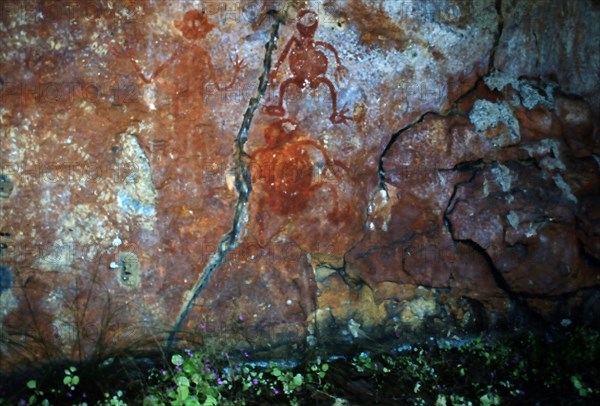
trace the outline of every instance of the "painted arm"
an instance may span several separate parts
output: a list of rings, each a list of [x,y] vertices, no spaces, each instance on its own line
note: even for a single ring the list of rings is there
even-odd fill
[[[183,51],[182,47],[178,47],[171,57],[161,64],[153,73],[150,79],[151,80],[152,80],[156,77],[179,57]]]
[[[336,80],[340,80],[348,71],[342,64],[337,51],[331,44],[321,41],[317,41],[316,40],[315,45],[320,46],[331,51],[334,55],[336,59],[337,67],[334,74],[336,79]]]
[[[217,84],[217,78],[216,80],[215,70],[212,64],[213,63],[209,63],[210,77],[211,80],[219,91],[223,91],[227,90],[231,88],[237,83],[238,79],[238,75],[240,71],[247,67],[243,60],[238,59],[237,54],[234,61],[232,58],[233,66],[233,77],[230,83],[222,87]]]
[[[336,59],[336,63],[341,66],[341,61],[339,57],[339,55],[336,49],[330,44],[326,42],[320,41],[315,41],[315,45],[318,46],[320,46],[331,51],[334,55]]]
[[[132,50],[124,50],[122,47],[117,46],[113,47],[113,52],[119,57],[128,57],[136,72],[139,78],[146,84],[150,84],[155,77],[156,77],[165,69],[177,58],[179,57],[183,50],[179,46],[177,49],[169,59],[164,62],[148,77],[144,74],[143,70],[134,58]]]

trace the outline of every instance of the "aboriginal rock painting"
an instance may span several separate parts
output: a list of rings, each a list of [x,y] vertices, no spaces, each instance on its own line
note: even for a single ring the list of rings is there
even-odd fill
[[[216,97],[215,93],[227,91],[239,84],[241,72],[246,68],[245,63],[236,56],[232,58],[229,78],[223,78],[213,64],[211,56],[202,43],[215,27],[201,11],[194,9],[186,12],[181,20],[174,20],[173,25],[181,35],[173,40],[173,52],[150,73],[150,69],[140,66],[133,51],[120,48],[116,50],[118,56],[127,58],[143,84],[143,99],[150,112],[170,119],[161,121],[163,127],[150,129],[150,134],[142,135],[141,144],[152,153],[153,181],[162,196],[166,197],[163,207],[167,209],[177,208],[176,212],[188,213],[190,207],[205,206],[207,199],[217,206],[219,199],[225,200],[228,192],[223,176],[215,176],[213,167],[222,157],[230,153],[231,143],[227,138],[214,136],[221,129],[212,116],[211,103]],[[184,171],[184,165],[191,161],[196,162],[200,171]],[[176,216],[176,224],[191,222]],[[184,232],[185,228],[182,224],[178,229]]]
[[[188,142],[183,143],[179,142],[175,143],[183,146],[182,152],[189,152],[195,149],[203,149],[203,135],[198,133],[203,126],[207,113],[207,97],[218,91],[222,92],[232,89],[239,81],[239,73],[246,68],[245,63],[236,56],[232,61],[232,76],[228,84],[221,84],[210,55],[199,43],[213,30],[214,26],[208,19],[207,15],[197,10],[191,10],[186,12],[181,21],[174,21],[173,24],[183,37],[185,41],[176,45],[174,52],[151,73],[147,75],[138,63],[132,50],[116,49],[117,55],[128,58],[140,79],[151,88],[144,90],[144,100],[151,110],[155,110],[154,101],[156,94],[156,79],[165,71],[169,70],[169,77],[175,78],[171,87],[163,89],[166,94],[171,94],[171,108],[174,120],[174,127],[173,136],[177,138],[186,137]]]
[[[329,43],[315,40],[315,36],[318,26],[318,15],[312,10],[301,10],[298,15],[297,28],[299,36],[294,35],[287,43],[273,68],[270,77],[272,85],[277,85],[279,69],[289,56],[289,68],[292,76],[283,81],[279,87],[278,100],[276,104],[265,106],[264,113],[274,116],[284,116],[286,112],[284,106],[285,95],[290,85],[294,85],[303,90],[308,87],[313,90],[324,84],[329,90],[332,106],[331,122],[335,124],[344,123],[353,118],[345,115],[347,108],[338,111],[336,90],[331,80],[326,76],[328,68],[328,56],[318,48],[326,49],[334,54],[337,65],[334,76],[338,79],[348,71],[342,64],[337,50]]]
[[[338,197],[335,185],[341,180],[343,174],[349,169],[342,163],[332,159],[322,145],[299,131],[297,122],[291,118],[272,122],[264,131],[265,146],[253,152],[251,156],[251,170],[253,187],[258,198],[256,217],[259,243],[265,244],[276,230],[266,230],[267,224],[276,224],[288,217],[303,211],[308,205],[316,192],[321,191],[329,195],[333,204],[332,212],[338,212]],[[279,221],[273,217],[278,217]]]

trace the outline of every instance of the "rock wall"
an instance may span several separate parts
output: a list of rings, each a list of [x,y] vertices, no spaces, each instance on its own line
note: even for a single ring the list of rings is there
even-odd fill
[[[361,340],[414,340],[427,334],[462,335],[482,329],[596,323],[600,314],[600,24],[600,5],[597,1],[453,0],[418,1],[205,1],[9,0],[1,3],[0,206],[0,303],[2,368],[10,368],[26,359],[102,358],[129,345],[218,341],[227,345],[271,349],[348,344]]]

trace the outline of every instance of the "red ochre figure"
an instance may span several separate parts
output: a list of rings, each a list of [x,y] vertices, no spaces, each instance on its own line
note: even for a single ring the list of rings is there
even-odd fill
[[[266,146],[253,152],[251,156],[251,166],[252,182],[259,198],[257,212],[259,227],[263,233],[270,214],[284,216],[297,213],[305,209],[316,191],[326,189],[331,195],[331,200],[334,205],[333,211],[336,212],[338,196],[334,185],[340,181],[339,169],[348,170],[343,163],[331,160],[325,148],[316,141],[308,137],[297,134],[297,122],[290,120],[280,120],[269,125],[264,132]],[[334,176],[326,176],[326,169]],[[314,168],[323,165],[320,170]]]
[[[328,57],[316,47],[320,47],[330,50],[335,55],[337,66],[335,74],[337,78],[346,73],[347,69],[343,67],[337,51],[331,44],[321,41],[315,41],[314,36],[318,26],[318,16],[313,10],[302,10],[298,16],[297,28],[301,38],[294,36],[288,41],[270,76],[272,82],[275,83],[278,70],[289,54],[289,66],[293,76],[285,80],[280,84],[279,99],[277,105],[265,106],[264,110],[267,114],[275,116],[285,116],[285,111],[283,104],[285,92],[292,83],[302,90],[309,86],[312,90],[324,83],[331,93],[333,114],[329,118],[333,124],[344,123],[352,118],[345,115],[347,108],[337,111],[337,95],[334,85],[326,76],[328,65]]]
[[[196,69],[201,76],[202,86],[210,81],[214,82],[217,90],[222,91],[232,88],[238,80],[237,76],[240,71],[246,67],[242,60],[238,60],[237,55],[233,63],[234,76],[230,83],[225,86],[221,86],[217,85],[215,70],[212,64],[210,56],[206,51],[195,44],[196,40],[205,38],[208,33],[215,27],[209,22],[207,16],[198,10],[191,10],[185,13],[182,21],[175,21],[174,25],[190,43],[178,47],[171,57],[154,70],[147,78],[142,69],[134,58],[131,50],[124,50],[117,47],[116,50],[117,55],[124,56],[129,58],[139,76],[146,84],[150,84],[161,72],[167,68],[174,62],[179,59],[175,67],[175,77],[180,78],[177,71],[180,66],[187,69],[195,65]]]

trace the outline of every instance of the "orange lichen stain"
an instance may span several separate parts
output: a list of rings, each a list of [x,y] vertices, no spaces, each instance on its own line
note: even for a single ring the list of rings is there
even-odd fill
[[[265,106],[264,110],[267,114],[280,117],[285,115],[285,110],[283,106],[284,99],[287,88],[292,84],[303,90],[307,87],[314,90],[323,84],[329,89],[332,101],[332,113],[329,120],[334,124],[343,123],[353,118],[345,115],[347,108],[337,111],[337,92],[331,80],[326,77],[328,66],[328,58],[318,47],[329,50],[335,57],[337,64],[337,68],[335,72],[336,77],[340,77],[348,71],[342,64],[337,51],[331,44],[321,41],[316,41],[314,37],[318,26],[318,15],[312,10],[301,10],[298,15],[297,27],[300,37],[293,36],[287,43],[270,75],[271,83],[276,84],[278,71],[285,60],[289,57],[289,67],[293,75],[280,84],[278,101],[275,105]]]
[[[415,27],[416,22],[410,13],[406,13],[398,19],[392,19],[389,15],[383,8],[381,2],[377,8],[359,0],[353,0],[347,8],[347,10],[351,10],[351,14],[342,15],[346,20],[355,25],[359,33],[361,43],[365,45],[373,45],[378,48],[405,50],[409,45],[413,44],[425,48],[429,48],[427,41],[422,37],[417,35],[412,27]],[[352,18],[357,15],[363,18]]]
[[[262,218],[266,220],[272,215],[283,217],[300,213],[304,210],[317,191],[324,190],[331,194],[331,198],[336,212],[338,198],[334,183],[340,180],[340,169],[348,170],[342,163],[332,160],[323,146],[307,136],[300,134],[297,130],[298,125],[295,121],[286,119],[274,122],[265,129],[264,136],[266,146],[253,152],[250,163],[253,187],[259,197],[257,210],[260,223]],[[264,229],[266,224],[259,224],[259,228]]]

